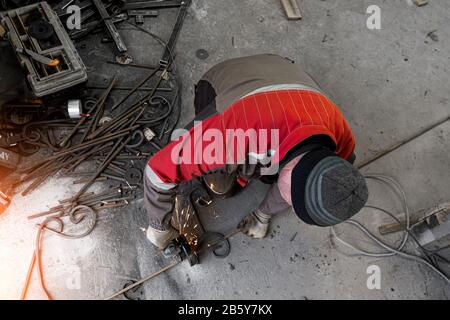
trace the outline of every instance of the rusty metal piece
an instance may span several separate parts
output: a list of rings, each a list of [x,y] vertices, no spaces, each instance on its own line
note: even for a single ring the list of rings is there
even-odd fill
[[[152,91],[156,89],[157,92],[171,92],[174,90],[171,88],[163,88],[145,87],[141,87],[135,90],[138,91]],[[113,90],[122,91],[129,91],[133,89],[133,87],[129,86],[116,86],[118,87],[114,87]],[[99,90],[106,89],[106,87],[101,85],[95,85],[90,85],[86,88],[94,90]]]
[[[159,68],[153,71],[139,83],[132,89],[118,102],[110,109],[113,110],[114,110],[121,105],[122,105],[122,103],[129,99],[132,95],[134,93],[148,81],[158,72]]]
[[[73,159],[75,162],[65,169],[65,173],[70,172],[77,168],[81,163],[85,161],[93,155],[101,151],[110,147],[113,143],[111,142],[108,143],[98,148],[94,148],[88,152]]]
[[[163,75],[161,74],[155,86],[154,90],[153,90],[147,94],[146,94],[140,99],[127,109],[125,110],[112,121],[108,123],[104,126],[99,129],[98,132],[94,132],[92,136],[94,138],[104,131],[117,122],[129,117],[135,113],[140,110],[144,102],[153,97],[157,89],[160,85],[163,79]],[[139,118],[142,114],[144,110],[143,109],[139,116]],[[137,120],[132,123],[134,124]]]
[[[107,99],[110,94],[112,89],[117,83],[117,78],[118,77],[114,76],[104,93],[103,93],[101,98],[98,102],[90,111],[91,112],[95,112],[93,117],[84,133],[80,142],[84,142],[86,138],[91,131],[95,131],[97,127],[101,117],[104,111],[105,103]]]
[[[99,13],[106,28],[109,34],[114,41],[117,49],[120,55],[126,55],[128,51],[128,50],[122,38],[121,37],[109,15],[105,6],[102,2],[101,0],[92,0],[93,3]],[[129,63],[133,62],[130,56],[131,61],[127,62]]]
[[[32,192],[42,184],[51,176],[51,172],[49,172],[35,179],[21,194],[23,196],[25,196]]]
[[[61,147],[65,147],[69,141],[77,132],[87,119],[88,118],[84,117],[80,119],[80,120],[75,126],[61,142],[59,145]]]
[[[128,138],[124,141],[126,142],[122,142],[123,139],[119,139],[114,147],[113,147],[101,166],[100,167],[92,177],[81,189],[74,197],[75,201],[77,201],[79,197],[85,193],[92,184],[100,175],[104,170],[114,159],[122,150],[125,146],[130,140],[132,136],[128,136]]]
[[[76,184],[90,183],[103,182],[109,179],[108,178],[103,176],[102,176],[92,180],[90,179],[92,178],[85,178],[73,181],[74,186]]]

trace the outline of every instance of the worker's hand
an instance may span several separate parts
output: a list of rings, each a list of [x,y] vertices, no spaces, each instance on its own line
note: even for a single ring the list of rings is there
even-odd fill
[[[258,211],[256,211],[251,213],[242,220],[238,226],[242,233],[246,234],[248,236],[256,239],[260,239],[264,238],[267,234],[270,222],[271,216]]]
[[[146,233],[147,237],[150,241],[153,244],[158,248],[162,250],[166,248],[172,240],[176,238],[178,234],[178,233],[175,229],[170,226],[169,226],[167,230],[162,231],[162,230],[155,229],[150,226],[149,226]]]

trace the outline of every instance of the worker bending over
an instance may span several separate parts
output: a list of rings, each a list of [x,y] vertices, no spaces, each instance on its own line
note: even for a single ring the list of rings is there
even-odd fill
[[[291,61],[276,55],[266,54],[228,60],[217,65],[207,72],[196,86],[195,99],[196,121],[190,125],[190,129],[153,156],[149,161],[145,171],[145,205],[151,221],[146,236],[157,247],[163,249],[179,234],[170,224],[176,195],[180,184],[199,179],[215,194],[224,196],[229,195],[236,185],[243,187],[252,179],[259,179],[272,185],[259,207],[248,215],[240,224],[244,233],[253,238],[263,238],[267,233],[269,224],[273,215],[292,207],[296,215],[307,224],[323,227],[336,225],[350,218],[362,209],[368,199],[368,190],[363,176],[352,164],[354,160],[355,139],[351,129],[340,110],[321,90],[311,77]]]

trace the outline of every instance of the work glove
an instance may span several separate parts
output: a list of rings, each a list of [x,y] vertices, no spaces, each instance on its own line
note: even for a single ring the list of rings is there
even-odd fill
[[[260,239],[264,238],[267,234],[271,218],[271,216],[263,213],[258,210],[251,213],[247,216],[239,223],[238,228],[242,230],[240,231],[251,238]]]
[[[146,233],[147,237],[151,243],[161,250],[165,249],[173,239],[174,239],[178,236],[178,232],[173,228],[171,226],[166,230],[161,230],[155,229],[149,226]]]

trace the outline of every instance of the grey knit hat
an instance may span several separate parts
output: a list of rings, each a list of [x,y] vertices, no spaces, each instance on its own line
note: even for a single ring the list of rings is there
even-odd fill
[[[294,168],[292,172],[291,185],[291,194],[293,207],[296,214],[306,223],[321,226],[332,226],[340,223],[350,218],[361,210],[367,201],[368,197],[368,189],[364,178],[358,170],[347,161],[339,157],[333,152],[327,149],[319,149],[310,152],[305,155]]]

